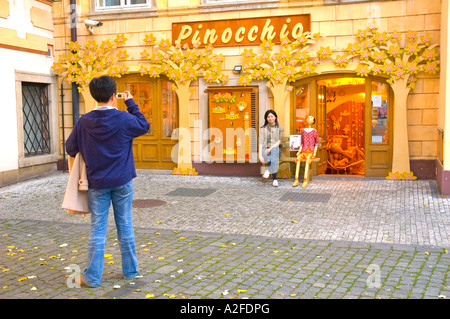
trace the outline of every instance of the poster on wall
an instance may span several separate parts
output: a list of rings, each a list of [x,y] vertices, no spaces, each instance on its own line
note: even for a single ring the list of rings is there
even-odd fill
[[[292,151],[297,151],[300,149],[301,141],[301,135],[290,135],[289,146],[289,150]]]
[[[373,107],[381,107],[382,105],[382,95],[373,95],[372,97],[372,101]]]

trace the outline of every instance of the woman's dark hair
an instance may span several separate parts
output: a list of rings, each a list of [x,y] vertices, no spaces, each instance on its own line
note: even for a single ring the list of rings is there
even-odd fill
[[[264,118],[265,122],[263,126],[260,127],[264,127],[268,125],[269,124],[267,118],[269,114],[273,114],[274,115],[276,119],[275,120],[275,125],[278,127],[279,126],[276,112],[273,110],[267,110],[265,113]]]
[[[92,96],[97,102],[102,103],[107,103],[110,99],[112,95],[116,93],[117,89],[116,83],[112,77],[104,75],[104,76],[97,77],[93,78],[89,84],[89,89]]]

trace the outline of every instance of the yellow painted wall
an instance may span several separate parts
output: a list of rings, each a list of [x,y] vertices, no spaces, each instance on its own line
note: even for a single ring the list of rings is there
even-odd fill
[[[444,130],[444,139],[442,147],[443,149],[443,157],[444,161],[443,166],[444,170],[450,170],[450,120],[445,118],[446,114],[448,117],[450,113],[450,65],[448,62],[448,55],[444,53],[441,57],[441,70],[439,91],[440,89],[439,100],[438,123],[438,127]],[[448,15],[449,9],[450,9],[449,0],[442,0],[442,11],[448,14],[443,14],[441,22],[442,26],[440,43],[441,41],[441,52],[447,52],[450,41],[450,27]]]
[[[54,45],[54,41],[52,35],[46,36],[39,33],[41,29],[48,33],[53,31],[53,24],[51,6],[34,0],[28,0],[24,2],[24,7],[29,12],[15,12],[13,9],[10,13],[10,4],[18,11],[18,7],[14,0],[0,0],[0,19],[5,19],[0,28],[0,46],[11,49],[27,51],[42,54],[47,54],[48,45]],[[17,25],[15,21],[17,14],[29,19],[23,24]],[[36,29],[31,29],[26,26],[27,22],[31,24]]]
[[[94,29],[94,35],[89,35],[83,23],[79,23],[78,34],[79,42],[84,43],[94,39],[100,41],[106,38],[113,38],[116,33],[125,33],[128,39],[126,48],[135,65],[139,59],[140,45],[146,32],[152,32],[158,38],[171,37],[171,26],[173,22],[260,17],[307,13],[311,14],[311,28],[313,33],[320,32],[323,37],[315,46],[330,46],[340,54],[345,50],[349,42],[355,42],[354,34],[360,29],[366,28],[369,20],[375,19],[382,31],[393,32],[391,31],[406,32],[412,28],[420,34],[429,33],[437,43],[441,40],[441,0],[406,0],[357,3],[338,5],[323,5],[323,1],[294,1],[282,0],[277,8],[271,8],[252,10],[238,10],[218,12],[200,12],[198,6],[201,0],[157,0],[157,16],[150,17],[120,19],[120,13],[103,21],[103,27]],[[430,76],[421,74],[415,88],[408,97],[408,126],[410,153],[411,158],[432,159],[437,157],[438,139],[437,129],[443,117],[442,99],[439,95],[440,88],[439,76]],[[68,0],[53,3],[56,49],[59,54],[70,40],[70,30],[65,22],[62,12]],[[240,54],[244,48],[219,48],[216,53],[221,53],[225,56],[224,68],[231,75],[231,69],[242,60]],[[189,123],[193,130],[195,121],[199,116],[198,84],[196,81],[192,86],[197,93],[191,98]],[[89,0],[80,0],[82,11],[81,21],[89,17],[102,18],[90,13],[91,7]],[[450,147],[446,147],[446,168],[450,170]],[[70,94],[66,94],[68,115],[71,111]],[[450,121],[445,121],[446,131],[450,133]],[[197,142],[193,142],[193,151],[198,152]],[[269,103],[272,108],[273,98],[269,92]],[[66,119],[66,124],[72,122]]]
[[[0,0],[0,18],[4,18],[4,19],[8,18],[9,14],[9,4],[8,0]]]

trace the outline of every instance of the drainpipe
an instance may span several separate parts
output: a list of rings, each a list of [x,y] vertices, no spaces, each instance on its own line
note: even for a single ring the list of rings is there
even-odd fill
[[[75,127],[75,124],[79,118],[79,97],[78,88],[76,83],[72,83],[72,102],[73,120],[73,124]],[[76,0],[70,0],[70,4],[71,12],[70,14],[71,18],[71,41],[73,42],[77,41],[77,31],[76,26],[77,28],[76,6]]]

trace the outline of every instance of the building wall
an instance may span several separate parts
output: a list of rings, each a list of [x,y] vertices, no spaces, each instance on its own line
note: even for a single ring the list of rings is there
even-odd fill
[[[94,11],[94,0],[79,0],[78,40],[82,43],[93,39],[100,40],[113,37],[118,33],[124,33],[128,39],[126,49],[135,62],[129,63],[138,63],[140,47],[145,33],[151,32],[158,38],[171,38],[171,27],[173,22],[198,21],[301,14],[311,14],[311,29],[313,33],[319,32],[323,38],[317,41],[317,46],[329,46],[338,53],[342,53],[350,42],[354,42],[356,32],[367,27],[368,21],[376,20],[381,31],[394,32],[407,32],[412,28],[420,35],[429,33],[436,43],[440,41],[441,7],[441,0],[413,0],[379,1],[334,5],[325,5],[323,0],[299,1],[261,1],[238,3],[234,6],[224,5],[207,5],[204,0],[154,0],[156,8],[134,12],[130,11],[98,13]],[[412,160],[435,160],[438,153],[439,77],[420,74],[418,83],[408,98],[408,127],[410,154]],[[55,29],[56,51],[60,54],[70,39],[70,30],[66,24],[68,0],[53,3]],[[214,49],[225,56],[224,69],[232,76],[231,71],[234,65],[241,64],[242,58],[240,54],[246,47],[229,47]],[[202,107],[199,103],[199,85],[197,80],[191,86],[195,91],[190,100],[190,127],[193,133],[196,129],[196,120],[202,117]],[[82,21],[87,18],[102,21],[104,26],[94,29],[94,35],[89,35]],[[67,118],[66,123],[70,123],[70,94],[66,94],[67,100],[65,111]],[[193,141],[194,158],[199,158],[199,151],[202,147],[198,140]],[[269,104],[261,107],[273,108],[273,98],[267,89],[264,93]],[[65,129],[70,133],[70,126]],[[65,87],[69,88],[66,82]]]
[[[0,79],[0,96],[2,96],[2,102],[0,106],[0,132],[1,136],[0,169],[0,186],[38,175],[56,169],[58,135],[57,130],[56,97],[55,78],[50,70],[54,58],[47,56],[48,52],[54,46],[51,1],[17,0],[0,0],[0,68],[2,72]],[[30,158],[25,158],[23,154],[23,127],[21,103],[21,81],[46,83],[50,85],[51,114],[50,114],[52,141],[52,154]]]

